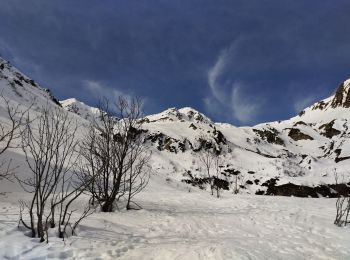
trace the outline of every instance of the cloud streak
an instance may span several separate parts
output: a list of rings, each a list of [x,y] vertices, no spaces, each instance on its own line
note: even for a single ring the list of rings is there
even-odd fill
[[[229,47],[222,50],[219,55],[215,64],[209,69],[207,76],[210,89],[210,95],[206,98],[204,100],[205,107],[212,113],[221,116],[229,112],[229,120],[236,120],[240,123],[251,123],[255,121],[262,103],[263,103],[261,98],[252,98],[246,95],[244,91],[247,86],[244,82],[225,79],[225,75],[229,73],[229,67],[233,65],[231,60],[234,60],[235,46],[233,42]]]

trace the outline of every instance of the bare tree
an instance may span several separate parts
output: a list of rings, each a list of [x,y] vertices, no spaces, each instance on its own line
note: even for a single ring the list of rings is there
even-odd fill
[[[147,151],[144,145],[144,140],[141,138],[135,138],[135,141],[133,145],[133,148],[128,159],[130,165],[127,175],[126,173],[127,178],[124,182],[125,188],[127,191],[127,202],[126,209],[129,210],[134,208],[131,205],[133,197],[137,194],[141,192],[147,185],[149,180],[151,169],[148,163],[151,157],[151,153]],[[140,208],[134,201],[133,203]]]
[[[8,99],[0,95],[0,97],[3,102],[5,106],[4,108],[6,112],[6,121],[0,121],[0,156],[2,156],[8,149],[13,148],[18,148],[19,142],[15,142],[20,140],[22,132],[21,131],[21,127],[25,117],[30,107],[26,108],[19,105],[15,105]],[[10,179],[13,177],[16,167],[12,166],[11,159],[7,160],[3,158],[0,162],[0,179]]]
[[[232,174],[233,176],[233,183],[234,187],[233,188],[233,192],[234,194],[238,194],[242,185],[243,185],[245,179],[242,173],[240,172],[242,171],[237,170],[233,170]]]
[[[210,183],[211,195],[214,195],[214,178],[215,174],[218,174],[220,161],[219,156],[213,145],[210,141],[206,140],[206,137],[203,135],[199,135],[199,140],[201,144],[202,150],[200,153],[199,159],[203,166],[204,166],[207,177]]]
[[[54,202],[53,196],[57,198],[56,191],[66,195],[61,195],[60,200],[60,204],[71,196],[67,196],[72,177],[68,175],[78,157],[76,149],[78,142],[76,138],[76,133],[78,128],[76,122],[70,119],[68,113],[59,108],[46,108],[42,109],[41,114],[33,121],[28,118],[22,136],[22,149],[25,155],[26,161],[30,171],[30,177],[26,179],[17,178],[19,182],[26,191],[33,194],[29,204],[25,204],[28,209],[30,220],[30,224],[26,224],[22,221],[25,226],[30,228],[33,237],[37,236],[44,242],[45,231],[49,228],[47,224],[50,217],[54,219],[55,208],[58,204]],[[47,207],[51,198],[51,207]]]
[[[221,173],[221,167],[223,163],[223,159],[219,154],[215,153],[213,153],[213,166],[214,178],[213,185],[216,190],[216,194],[218,199],[220,196],[221,181],[222,181],[220,177]]]
[[[343,197],[339,197],[336,202],[336,217],[334,221],[334,225],[335,224],[338,226],[346,226],[348,222],[349,224],[348,218],[349,220],[350,206],[350,197],[345,197],[341,196]]]
[[[97,200],[101,205],[102,212],[113,212],[116,201],[121,197],[128,193],[128,205],[130,208],[130,201],[133,196],[144,188],[148,180],[144,170],[150,157],[145,153],[144,144],[142,138],[142,120],[139,120],[141,113],[141,100],[136,98],[129,100],[123,97],[120,97],[114,104],[115,110],[111,109],[110,103],[106,98],[99,104],[100,116],[91,126],[82,145],[82,154],[86,161],[87,165],[84,175],[91,175],[95,176],[93,182],[89,186],[89,190],[92,194],[92,201]],[[136,182],[140,183],[135,186]]]
[[[334,222],[335,225],[340,226],[346,226],[348,222],[349,224],[348,218],[349,220],[350,206],[350,198],[349,194],[346,196],[341,196],[337,198],[336,205],[336,216]],[[336,169],[334,167],[333,172],[336,186],[337,185],[339,184],[339,180],[341,177],[340,183],[345,183],[345,179],[343,174],[340,176]]]

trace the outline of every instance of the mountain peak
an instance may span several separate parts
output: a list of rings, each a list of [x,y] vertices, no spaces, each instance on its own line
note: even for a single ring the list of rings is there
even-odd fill
[[[335,108],[338,107],[342,107],[349,108],[350,106],[350,91],[349,93],[350,85],[350,79],[349,79],[345,81],[338,87],[338,88],[333,98],[331,103],[331,107]]]
[[[98,108],[92,107],[91,107],[80,101],[74,98],[70,98],[65,100],[60,101],[61,105],[64,109],[68,111],[76,114],[89,121],[90,121],[96,118],[100,115],[100,111]]]
[[[193,108],[189,107],[185,107],[178,109],[174,107],[166,110],[158,114],[150,115],[146,117],[150,122],[161,121],[194,121],[211,124],[213,122],[207,117],[203,114]]]

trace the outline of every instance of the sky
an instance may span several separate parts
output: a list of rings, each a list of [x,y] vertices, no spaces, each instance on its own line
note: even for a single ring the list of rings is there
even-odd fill
[[[119,95],[141,97],[144,101],[144,114],[158,113],[170,107],[193,107],[217,122],[227,122],[238,126],[247,125],[290,118],[307,106],[334,93],[339,84],[350,77],[350,0],[324,0],[320,1],[302,0],[117,0],[62,0],[58,1],[36,0],[0,0],[0,55],[43,86],[48,88],[61,100],[72,97],[94,106],[102,96],[113,98]]]

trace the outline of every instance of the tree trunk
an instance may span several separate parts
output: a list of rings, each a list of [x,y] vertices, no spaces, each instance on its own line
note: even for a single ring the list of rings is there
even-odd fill
[[[51,228],[55,228],[55,206],[52,206],[51,209],[51,213],[52,217],[50,221],[50,226]]]
[[[113,212],[113,204],[115,200],[116,199],[107,199],[103,204],[101,208],[101,211],[104,212]]]
[[[37,225],[38,237],[40,238],[40,242],[41,242],[45,241],[44,236],[44,230],[43,223],[42,214],[38,213],[40,214],[36,214],[38,215],[38,221]]]

